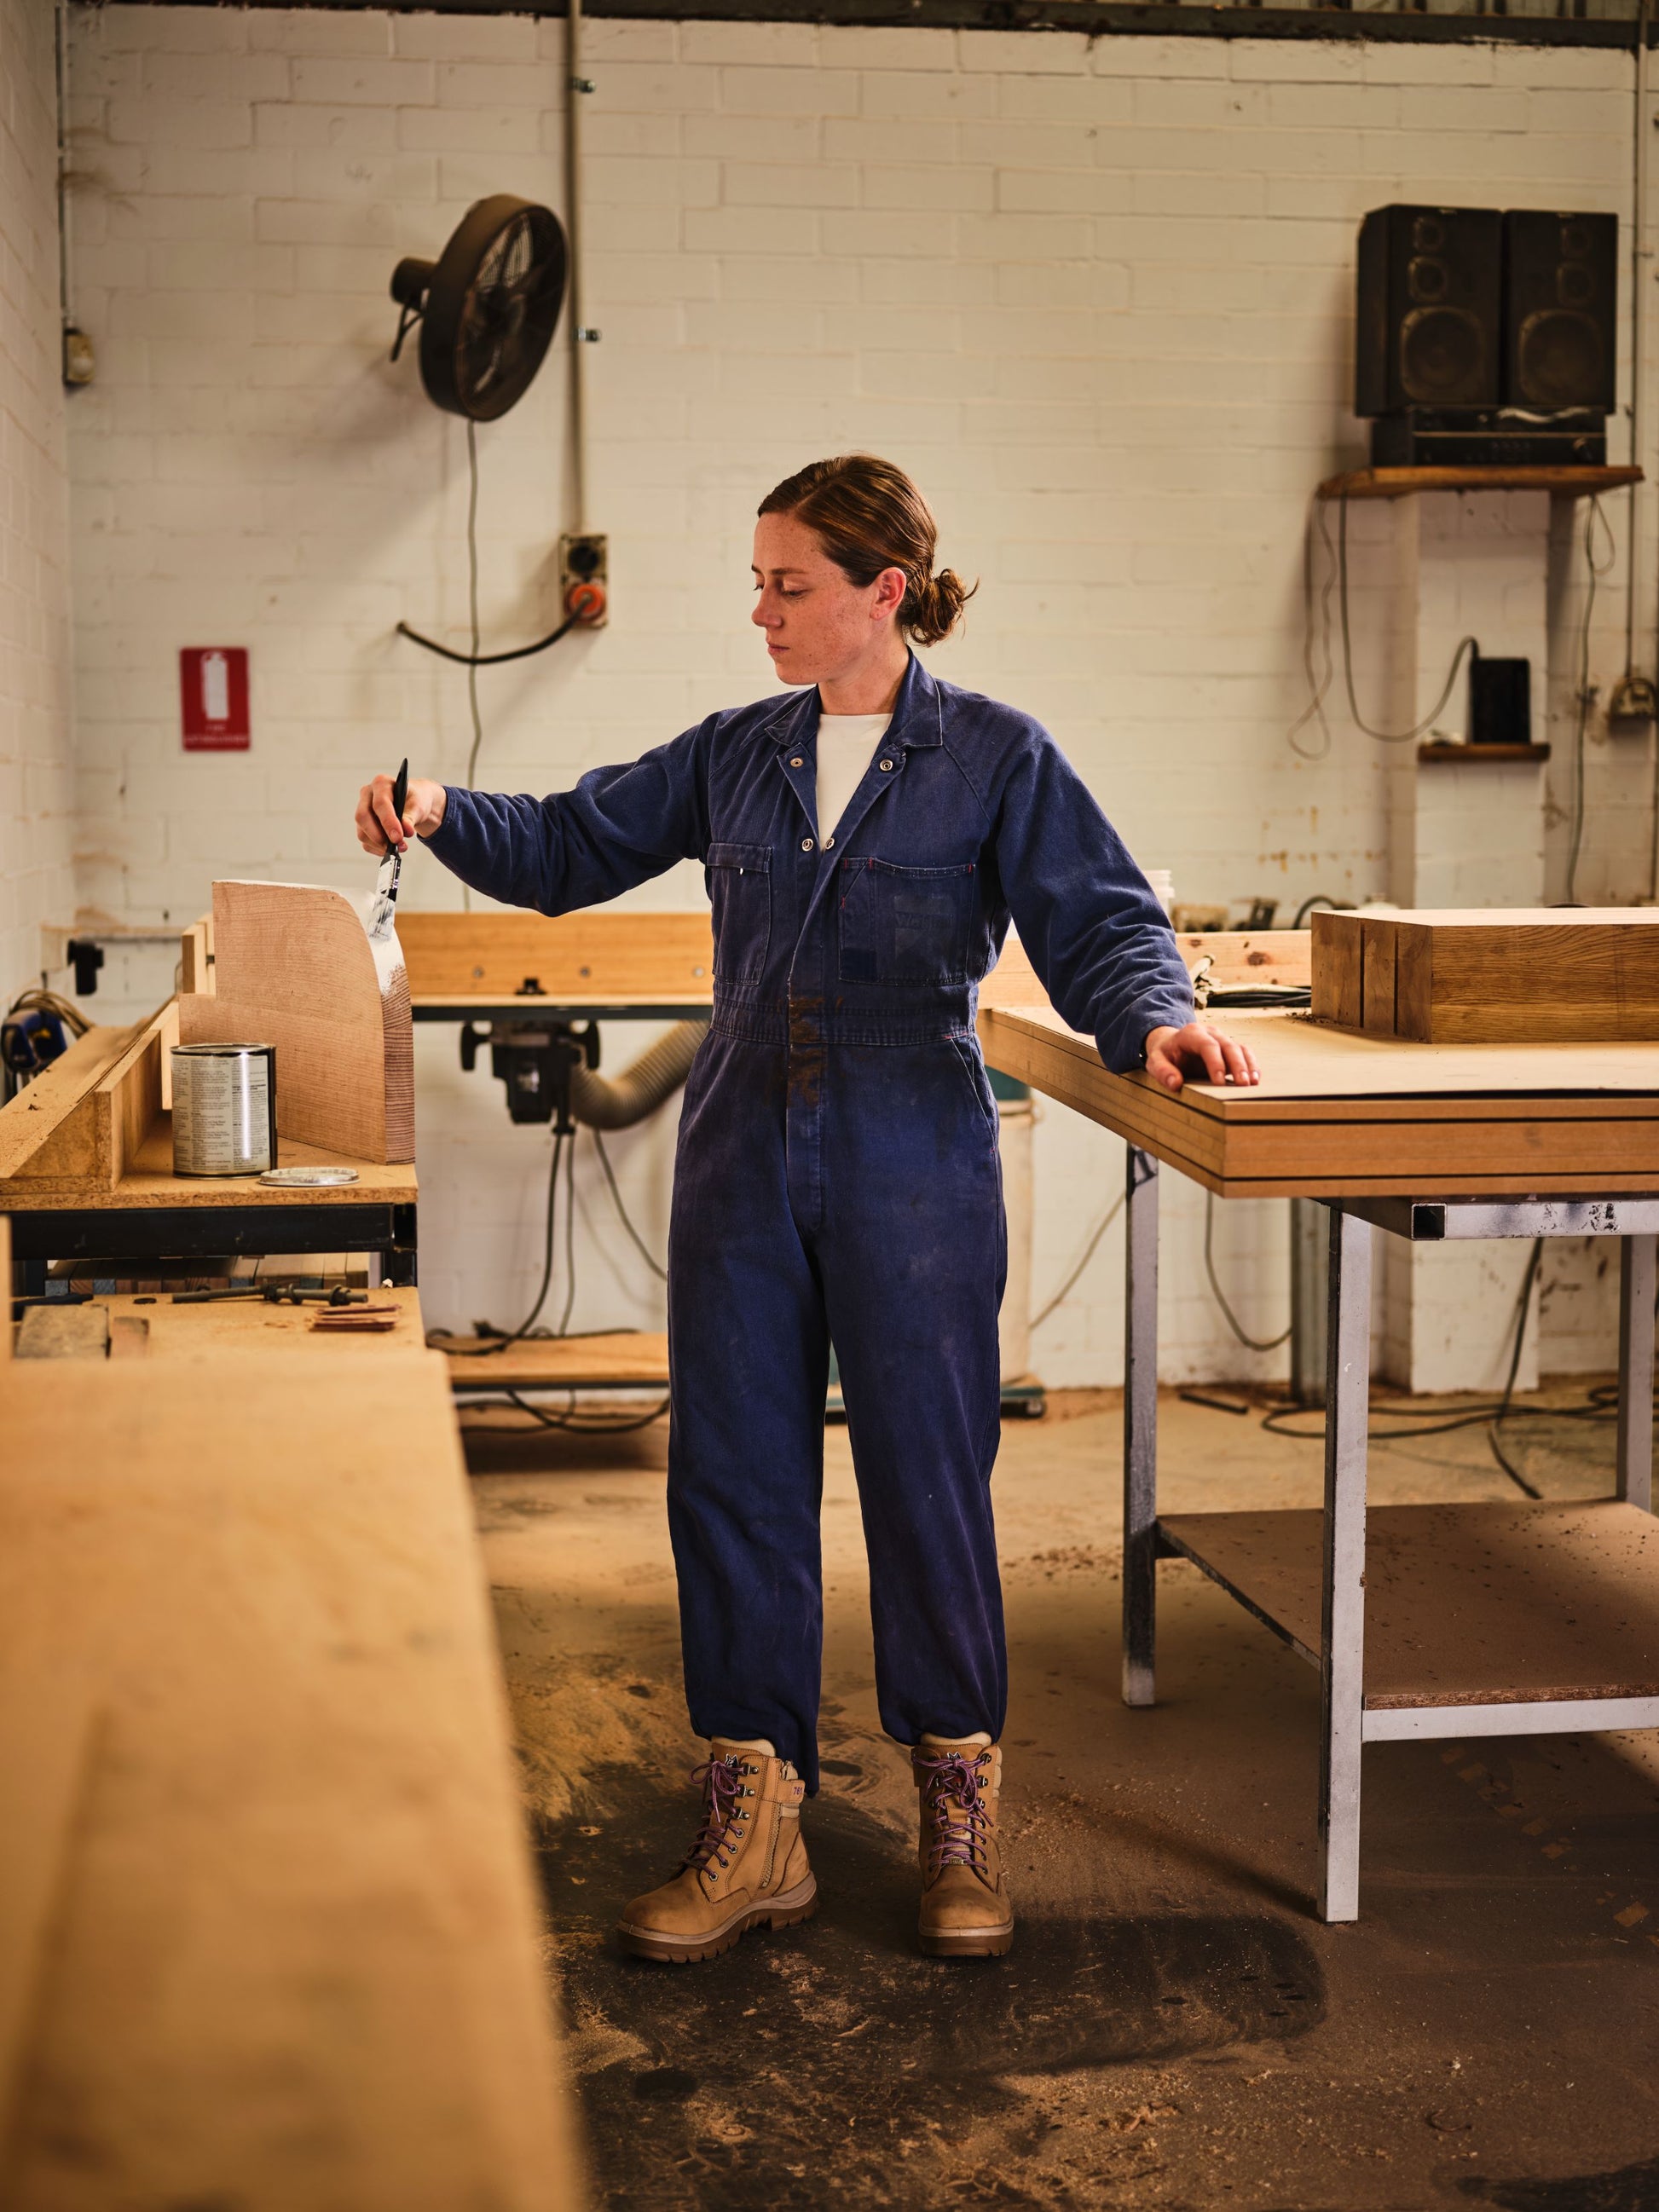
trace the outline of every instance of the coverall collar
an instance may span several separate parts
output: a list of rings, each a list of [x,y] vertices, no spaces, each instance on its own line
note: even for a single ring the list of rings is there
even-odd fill
[[[884,743],[912,749],[942,745],[942,707],[939,685],[913,653],[897,695]],[[814,737],[822,708],[817,687],[814,684],[798,696],[786,701],[769,726],[769,733],[775,744],[803,743]]]

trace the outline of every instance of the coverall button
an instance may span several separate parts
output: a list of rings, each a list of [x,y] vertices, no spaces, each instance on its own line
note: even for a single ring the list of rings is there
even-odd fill
[[[790,763],[792,768],[799,769],[805,765],[803,757],[797,756],[792,757]]]
[[[824,840],[824,849],[827,851],[833,848],[836,838],[832,836]]]
[[[878,764],[881,770],[887,773],[893,769],[893,761],[889,758],[883,758]]]
[[[801,840],[801,849],[805,852],[810,852],[814,849],[814,840],[809,836]]]

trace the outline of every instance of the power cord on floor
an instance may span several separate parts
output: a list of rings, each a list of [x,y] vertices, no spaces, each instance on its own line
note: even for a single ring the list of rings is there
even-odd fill
[[[563,1321],[557,1332],[537,1331],[535,1327],[549,1294],[553,1276],[559,1176],[568,1152],[574,1157],[574,1136],[555,1130],[550,1170],[544,1234],[544,1264],[541,1281],[532,1310],[517,1328],[483,1345],[471,1346],[449,1340],[447,1331],[428,1331],[428,1342],[444,1338],[443,1348],[458,1357],[487,1357],[497,1355],[533,1334],[565,1336],[574,1298],[574,1241],[567,1223],[567,1261],[569,1281]],[[567,1175],[567,1216],[574,1211],[569,1202],[570,1183]]]

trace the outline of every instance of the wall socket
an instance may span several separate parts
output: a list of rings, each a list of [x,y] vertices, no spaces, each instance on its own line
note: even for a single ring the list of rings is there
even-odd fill
[[[565,533],[559,538],[560,599],[566,613],[576,615],[582,627],[594,629],[605,626],[608,617],[608,537],[602,533]]]

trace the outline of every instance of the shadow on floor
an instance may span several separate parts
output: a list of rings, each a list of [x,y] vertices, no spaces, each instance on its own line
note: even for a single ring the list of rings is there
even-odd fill
[[[1022,2123],[1024,2100],[1011,2078],[1085,2069],[1297,2035],[1323,2017],[1322,1978],[1302,1931],[1270,1913],[1151,1912],[1131,1918],[1025,1917],[1006,1961],[928,1962],[915,1950],[915,1876],[891,1832],[847,1797],[819,1797],[810,1844],[826,1900],[814,1923],[779,1935],[756,1933],[721,1960],[688,1968],[629,1960],[615,1948],[610,1922],[628,1895],[663,1878],[662,1842],[686,1823],[687,1798],[642,1783],[634,1768],[597,1768],[572,1816],[542,1833],[538,1854],[551,1913],[561,1927],[566,1990],[601,2200],[610,2204],[915,2204],[944,2188],[947,2203],[1066,2203],[1070,2197],[1028,2193],[1018,2168],[1052,2126],[1038,2113]],[[962,2148],[982,2127],[995,2136],[983,2176]]]

